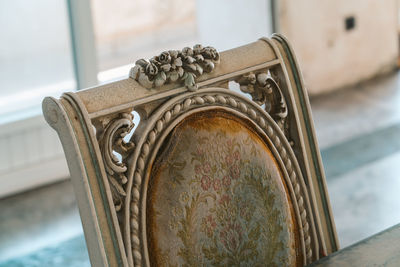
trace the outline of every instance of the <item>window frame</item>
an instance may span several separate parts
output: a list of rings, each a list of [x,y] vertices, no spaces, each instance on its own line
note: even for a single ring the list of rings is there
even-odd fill
[[[57,134],[45,122],[42,114],[40,110],[36,108],[25,114],[18,111],[12,113],[11,117],[5,117],[0,125],[0,146],[3,150],[0,154],[0,198],[52,183],[67,179],[70,177],[63,150]],[[74,74],[76,83],[76,90],[78,90],[97,85],[98,81],[96,50],[91,8],[91,4],[89,0],[64,0],[67,8],[67,13],[73,61]]]

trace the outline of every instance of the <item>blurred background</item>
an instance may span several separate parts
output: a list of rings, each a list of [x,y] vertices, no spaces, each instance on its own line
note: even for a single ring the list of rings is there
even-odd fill
[[[129,70],[138,58],[149,58],[165,50],[178,49],[198,43],[213,46],[221,51],[245,44],[276,32],[286,35],[293,46],[310,96],[316,131],[323,159],[331,201],[341,247],[345,247],[400,222],[400,197],[398,193],[400,186],[400,88],[398,67],[399,57],[399,0],[339,0],[331,1],[309,0],[294,1],[284,0],[91,0],[0,0],[0,266],[90,266],[78,211],[63,152],[56,133],[44,122],[41,113],[41,100],[46,96],[59,97],[62,92],[78,90],[128,77]]]

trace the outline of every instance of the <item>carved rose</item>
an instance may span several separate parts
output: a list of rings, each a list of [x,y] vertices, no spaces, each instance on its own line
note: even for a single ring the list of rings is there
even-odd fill
[[[193,56],[194,53],[192,48],[188,47],[186,47],[182,49],[182,55],[185,56]]]
[[[174,59],[178,57],[179,51],[175,50],[169,50],[168,52],[172,59]]]
[[[185,73],[190,74],[190,72],[192,72],[196,71],[196,67],[195,64],[192,64],[196,61],[193,57],[194,53],[193,49],[189,48],[190,47],[185,47],[182,51],[183,60],[185,64],[183,64],[183,68],[188,72]],[[188,77],[187,79],[186,77],[185,82],[185,84],[191,84],[192,82],[187,82]],[[189,76],[189,80],[193,78],[193,84],[194,86],[194,77],[190,77]],[[187,74],[186,76],[188,76]]]
[[[207,72],[211,72],[214,68],[215,67],[214,63],[210,60],[205,60],[204,63],[205,61],[204,70]]]
[[[196,54],[200,54],[203,48],[204,47],[200,44],[196,44],[193,48],[194,53]]]
[[[181,67],[183,64],[181,58],[177,58],[173,60],[172,67],[174,69],[176,69],[176,67]]]
[[[219,59],[219,54],[216,50],[215,48],[208,46],[203,49],[203,54],[205,58],[214,60],[218,61]]]
[[[200,54],[196,55],[194,57],[197,62],[202,63],[204,62],[204,57]]]
[[[145,73],[152,76],[156,75],[158,73],[158,69],[156,65],[152,62],[150,62],[146,65],[145,69]]]
[[[167,64],[171,62],[171,56],[169,52],[162,52],[158,57],[158,61],[162,64]]]

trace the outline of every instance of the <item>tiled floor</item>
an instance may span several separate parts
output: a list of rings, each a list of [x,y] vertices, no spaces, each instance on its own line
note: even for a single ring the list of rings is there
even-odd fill
[[[312,107],[316,129],[327,176],[329,191],[341,247],[345,247],[400,222],[400,194],[398,193],[400,184],[400,72],[362,85],[310,99]],[[6,199],[0,200],[0,266],[90,266],[76,205],[70,183],[67,181]]]
[[[0,201],[0,266],[44,266],[43,263],[39,264],[34,264],[36,258],[43,256],[45,251],[54,251],[54,247],[68,240],[75,240],[82,243],[74,246],[86,248],[85,247],[79,213],[77,207],[73,190],[70,181],[63,182],[4,199]],[[70,260],[77,256],[69,254],[68,250],[65,247],[64,254],[64,258],[58,257],[57,261],[61,260],[64,266],[70,266]],[[88,261],[88,255],[85,249],[81,253]],[[21,255],[29,255],[30,256],[21,261]],[[7,259],[16,259],[8,262]],[[49,262],[49,266],[55,266]],[[68,249],[72,247],[69,244]]]

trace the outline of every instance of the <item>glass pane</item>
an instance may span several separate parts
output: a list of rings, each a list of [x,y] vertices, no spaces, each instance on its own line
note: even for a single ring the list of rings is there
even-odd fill
[[[178,49],[188,46],[192,46],[196,43],[197,39],[195,8],[195,0],[122,0],[117,2],[110,0],[91,0],[98,56],[99,70],[99,80],[104,81],[114,77],[127,75],[130,67],[139,57],[149,58],[166,49]]]
[[[75,83],[71,51],[66,0],[1,0],[0,5],[0,34],[2,42],[0,42],[0,116],[3,117],[16,111],[31,109],[39,110],[42,98],[49,95],[59,96],[61,92],[75,89]]]

